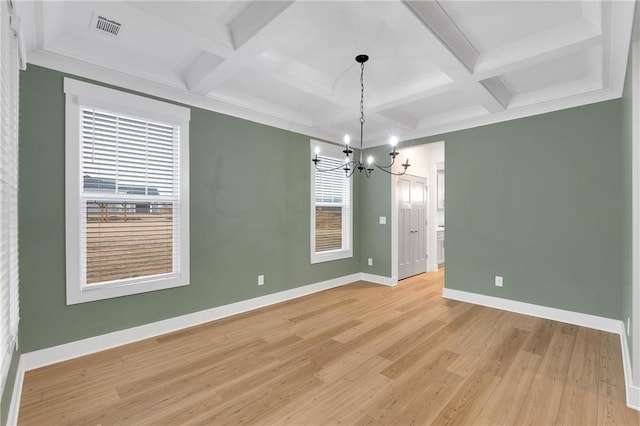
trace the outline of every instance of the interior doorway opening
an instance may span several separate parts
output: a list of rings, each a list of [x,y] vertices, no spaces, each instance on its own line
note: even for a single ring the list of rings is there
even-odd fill
[[[432,143],[399,149],[400,158],[409,157],[411,161],[410,175],[392,176],[392,277],[397,280],[422,273],[436,271],[445,264],[445,198],[444,194],[445,158],[444,140]]]

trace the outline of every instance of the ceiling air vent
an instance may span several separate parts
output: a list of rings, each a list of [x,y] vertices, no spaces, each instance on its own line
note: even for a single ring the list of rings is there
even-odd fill
[[[94,12],[92,20],[91,28],[95,30],[100,33],[108,35],[112,37],[117,37],[121,31],[122,27],[121,23],[111,18],[105,17],[104,15]]]

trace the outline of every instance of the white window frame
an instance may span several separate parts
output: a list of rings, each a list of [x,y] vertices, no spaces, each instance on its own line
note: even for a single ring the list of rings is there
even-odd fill
[[[71,79],[64,78],[64,91],[66,95],[66,167],[65,171],[66,201],[66,291],[68,305],[188,285],[190,281],[189,258],[189,131],[190,109],[183,107]],[[81,158],[82,146],[80,138],[80,121],[81,107],[94,107],[132,116],[179,126],[180,130],[179,164],[180,170],[180,192],[179,197],[180,221],[176,235],[180,241],[179,275],[170,278],[144,277],[112,281],[108,285],[92,284],[83,286],[81,256],[82,233],[81,228],[82,191],[83,183],[81,167]]]
[[[0,6],[0,180],[0,242],[2,246],[0,260],[0,394],[4,391],[12,358],[18,347],[19,321],[19,292],[18,207],[19,184],[18,167],[19,141],[19,70],[21,66],[21,53],[19,48],[20,36],[20,26],[12,4],[3,0]]]
[[[316,243],[316,216],[315,211],[316,207],[315,196],[315,177],[317,172],[313,162],[309,161],[311,165],[310,170],[310,257],[310,263],[313,264],[349,258],[353,257],[353,185],[352,178],[348,178],[349,182],[349,207],[348,224],[344,219],[342,225],[343,245],[342,249],[319,252],[315,251]],[[315,149],[320,148],[320,155],[337,159],[343,159],[345,155],[341,146],[335,145],[311,139],[310,144],[310,150],[311,158],[315,158]],[[317,167],[322,169],[322,163]]]

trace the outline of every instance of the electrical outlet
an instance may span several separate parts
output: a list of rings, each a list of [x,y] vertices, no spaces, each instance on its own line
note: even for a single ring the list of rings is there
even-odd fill
[[[386,220],[386,216],[380,216],[379,219],[379,224],[383,225],[387,223]]]
[[[368,258],[368,266],[373,266],[373,260],[372,258]]]
[[[495,276],[495,286],[498,287],[503,287],[503,277],[501,276]]]
[[[260,286],[264,285],[264,275],[258,275],[258,286]]]

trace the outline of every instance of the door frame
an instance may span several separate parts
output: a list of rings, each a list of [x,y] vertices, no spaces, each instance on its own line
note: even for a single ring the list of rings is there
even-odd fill
[[[427,204],[427,219],[426,242],[427,246],[426,250],[427,258],[427,272],[437,270],[437,262],[434,270],[432,261],[435,253],[437,233],[435,208],[437,204],[433,197],[435,197],[437,191],[432,191],[431,182],[435,182],[436,168],[436,162],[429,159],[429,176],[427,176],[427,185],[429,197]],[[398,271],[399,267],[398,262],[398,208],[397,191],[398,177],[391,174],[391,197],[390,201],[391,205],[391,278],[393,282],[398,282]],[[428,146],[435,147],[440,146],[445,147],[445,141],[439,141],[416,146]]]

